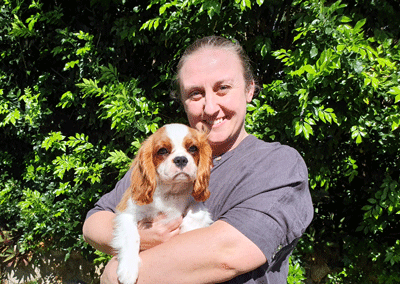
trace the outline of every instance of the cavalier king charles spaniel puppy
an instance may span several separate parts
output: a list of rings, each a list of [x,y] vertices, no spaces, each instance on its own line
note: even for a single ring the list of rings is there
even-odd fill
[[[210,196],[208,189],[210,171],[212,166],[212,150],[207,141],[207,135],[182,124],[168,124],[159,129],[144,142],[132,164],[131,183],[117,207],[117,215],[115,219],[114,239],[112,245],[118,254],[118,267],[117,272],[119,281],[124,284],[136,283],[140,262],[139,254],[140,246],[140,238],[137,225],[139,221],[146,219],[153,219],[160,213],[166,215],[166,222],[184,215],[180,229],[181,233],[208,226],[212,223],[212,219],[202,203]]]

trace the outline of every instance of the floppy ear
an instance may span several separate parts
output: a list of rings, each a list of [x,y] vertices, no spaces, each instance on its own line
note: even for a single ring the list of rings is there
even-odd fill
[[[200,137],[199,152],[199,157],[200,157],[197,171],[197,175],[196,179],[194,183],[194,187],[192,195],[196,201],[200,202],[204,201],[208,199],[210,195],[208,188],[211,168],[212,166],[212,150],[207,140],[207,135],[204,133],[200,133]]]
[[[153,161],[152,145],[152,141],[146,140],[143,144],[131,166],[133,168],[131,176],[131,184],[129,190],[131,191],[131,195],[134,201],[139,205],[143,205],[151,203],[153,200],[153,195],[157,185],[156,178],[156,170]]]

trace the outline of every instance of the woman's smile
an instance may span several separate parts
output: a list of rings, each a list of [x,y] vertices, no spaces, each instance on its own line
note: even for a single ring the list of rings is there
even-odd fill
[[[182,92],[182,100],[191,126],[200,130],[206,127],[209,132],[209,141],[213,149],[213,154],[218,155],[222,154],[236,147],[247,135],[244,128],[244,124],[246,113],[246,104],[251,101],[254,91],[254,85],[246,86],[241,63],[237,55],[231,51],[220,48],[205,48],[196,52],[189,57],[182,67],[180,79]]]

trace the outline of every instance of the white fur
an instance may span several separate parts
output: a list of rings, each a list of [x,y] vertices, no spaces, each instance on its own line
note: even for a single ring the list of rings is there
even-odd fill
[[[157,169],[158,177],[165,182],[175,179],[186,179],[190,178],[192,182],[196,179],[197,167],[194,161],[192,155],[188,154],[182,143],[186,135],[188,135],[188,127],[181,124],[169,124],[165,126],[167,136],[168,136],[174,146],[172,153],[168,157]],[[184,170],[184,171],[176,167],[173,161],[174,157],[175,158],[179,156],[183,156],[188,159],[188,163]],[[187,174],[187,175],[176,176],[178,174],[183,172]]]
[[[140,239],[137,226],[138,221],[149,218],[154,219],[160,211],[166,214],[166,222],[176,218],[187,212],[180,227],[181,234],[195,229],[209,226],[212,222],[209,212],[205,208],[203,204],[194,201],[190,194],[184,194],[167,198],[157,189],[152,203],[147,205],[139,206],[130,201],[126,210],[117,214],[116,221],[115,236],[113,242],[113,248],[117,250],[119,263],[117,272],[120,282],[124,284],[132,284],[136,283],[140,262],[139,252],[140,248]]]
[[[132,284],[136,283],[140,262],[139,252],[140,248],[140,238],[137,225],[140,220],[147,219],[153,219],[161,212],[166,215],[166,222],[184,215],[183,221],[180,228],[181,233],[208,226],[212,223],[211,217],[202,203],[196,202],[191,195],[197,168],[191,155],[182,147],[180,142],[187,134],[182,127],[172,125],[167,128],[167,133],[174,145],[174,150],[170,157],[161,164],[157,170],[159,177],[156,190],[155,190],[152,203],[145,205],[139,206],[129,199],[126,210],[118,213],[115,219],[115,225],[114,238],[112,244],[113,248],[118,252],[118,259],[119,263],[117,273],[120,282],[124,284]],[[187,173],[181,178],[176,178],[178,170],[173,165],[172,159],[177,156],[183,156],[187,157],[189,161],[184,170]]]

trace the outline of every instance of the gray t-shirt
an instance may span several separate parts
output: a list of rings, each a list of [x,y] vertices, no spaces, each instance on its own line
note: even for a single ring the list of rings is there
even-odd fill
[[[306,165],[297,151],[290,147],[275,143],[268,143],[249,135],[234,149],[214,160],[209,187],[211,194],[205,205],[211,213],[214,220],[223,220],[237,229],[257,245],[267,258],[268,262],[254,271],[239,276],[225,283],[256,284],[266,283],[279,284],[287,284],[288,258],[296,245],[299,239],[310,223],[313,217],[313,207],[308,186],[308,175]],[[129,171],[123,179],[118,182],[114,190],[102,197],[88,213],[87,217],[98,211],[106,210],[115,212],[115,208],[125,191],[130,185]]]

